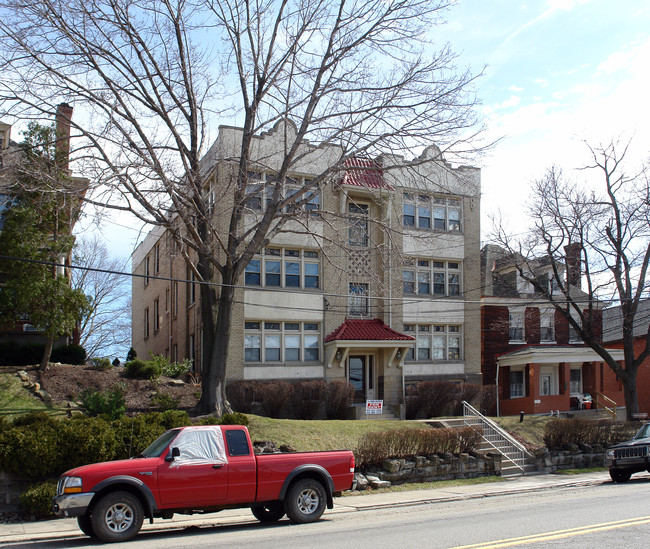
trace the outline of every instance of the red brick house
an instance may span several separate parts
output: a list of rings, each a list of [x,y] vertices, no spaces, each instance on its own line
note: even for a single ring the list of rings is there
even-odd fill
[[[556,311],[553,306],[536,293],[531,285],[520,278],[511,257],[500,246],[488,245],[481,250],[482,297],[481,318],[481,343],[483,384],[495,385],[498,393],[496,413],[500,415],[515,415],[521,413],[547,413],[558,410],[568,411],[587,395],[604,395],[619,404],[623,401],[622,387],[613,373],[595,352],[581,342],[564,317]],[[537,279],[551,281],[550,265],[540,260],[535,266]],[[602,316],[598,313],[596,331],[602,333]],[[569,273],[572,280],[578,278]]]
[[[603,311],[603,340],[608,348],[622,349],[622,320],[620,307],[611,307]],[[645,348],[650,328],[650,299],[639,303],[634,326],[634,356],[638,357]],[[639,408],[640,413],[650,414],[650,358],[646,358],[639,368],[637,374],[637,388]]]

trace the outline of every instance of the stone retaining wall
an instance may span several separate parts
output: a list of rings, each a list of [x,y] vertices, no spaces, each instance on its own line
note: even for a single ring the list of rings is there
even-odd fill
[[[20,494],[26,490],[31,484],[11,473],[0,471],[0,512],[13,512],[21,510],[19,498]]]
[[[358,490],[364,490],[368,488],[379,488],[409,482],[424,482],[481,477],[482,476],[499,476],[501,472],[501,454],[478,455],[463,453],[455,455],[444,453],[428,456],[418,456],[408,459],[389,459],[384,461],[381,468],[369,468],[362,474],[358,473],[355,477]]]
[[[553,473],[562,470],[601,467],[605,468],[605,449],[599,445],[572,445],[569,449],[561,451],[550,451],[546,448],[542,448],[534,453],[538,472],[549,473]]]

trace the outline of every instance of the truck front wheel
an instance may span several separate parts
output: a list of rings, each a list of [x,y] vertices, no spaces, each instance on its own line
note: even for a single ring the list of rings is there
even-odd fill
[[[629,480],[631,476],[631,472],[626,470],[610,469],[609,473],[612,480],[616,483],[624,483]]]
[[[322,515],[325,509],[326,501],[326,496],[325,491],[321,483],[315,480],[307,478],[299,480],[292,484],[288,491],[285,501],[285,511],[290,520],[295,523],[307,523],[317,521]]]
[[[285,514],[283,502],[275,501],[273,502],[268,502],[260,505],[256,505],[251,508],[253,515],[261,522],[266,523],[279,521]]]
[[[118,491],[107,494],[100,499],[93,510],[91,522],[94,533],[101,540],[107,542],[117,542],[126,541],[137,535],[143,523],[143,510],[142,505],[138,498],[129,492]]]
[[[92,538],[96,538],[97,537],[93,530],[90,516],[88,514],[82,515],[77,517],[78,526],[83,533],[88,536]]]

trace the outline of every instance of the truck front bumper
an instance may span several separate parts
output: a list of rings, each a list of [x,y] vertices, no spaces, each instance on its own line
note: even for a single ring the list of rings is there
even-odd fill
[[[59,517],[74,517],[84,515],[94,496],[94,492],[87,492],[89,493],[67,494],[53,497],[52,511]]]

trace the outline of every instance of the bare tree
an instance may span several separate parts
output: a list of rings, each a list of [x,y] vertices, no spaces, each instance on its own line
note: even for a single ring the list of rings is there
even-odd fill
[[[71,270],[72,287],[82,291],[89,301],[89,307],[78,326],[79,342],[90,357],[116,354],[118,348],[121,352],[125,346],[129,348],[131,339],[130,280],[123,273],[128,261],[110,256],[106,245],[94,235],[78,239],[73,250],[73,266],[78,267]]]
[[[239,0],[94,0],[0,0],[3,80],[0,89],[1,104],[18,116],[48,109],[62,98],[75,102],[76,113],[85,108],[88,118],[76,124],[77,162],[91,180],[101,185],[89,197],[96,202],[129,211],[147,223],[162,225],[171,233],[199,282],[217,281],[219,285],[201,284],[202,348],[202,395],[197,411],[222,413],[227,407],[225,391],[234,289],[250,258],[285,227],[302,201],[335,178],[351,156],[372,157],[388,151],[398,154],[436,143],[445,151],[458,154],[471,152],[479,129],[472,86],[475,77],[455,67],[455,57],[447,44],[437,48],[428,39],[450,2],[443,0],[285,0],[254,2]],[[216,116],[231,116],[242,129],[229,176],[218,180],[219,188],[209,189],[211,151],[206,151],[207,120]],[[310,141],[333,152],[326,169],[290,196],[283,196],[283,185],[296,166],[315,150]],[[273,176],[265,181],[266,209],[252,225],[245,221],[249,173],[266,166],[273,164]],[[265,159],[254,150],[255,135],[275,129],[284,132],[284,146]]]
[[[531,284],[566,319],[583,341],[597,353],[616,374],[623,384],[628,420],[638,411],[637,384],[637,369],[650,354],[650,327],[643,347],[635,356],[634,329],[640,300],[648,298],[648,267],[650,260],[650,184],[646,168],[632,175],[627,174],[624,167],[628,146],[619,147],[613,142],[605,146],[589,148],[593,162],[583,169],[598,171],[600,184],[597,191],[583,190],[585,186],[567,179],[559,168],[552,168],[533,185],[531,212],[532,231],[519,239],[512,238],[501,225],[497,227],[496,239],[516,257],[518,274]],[[622,366],[604,346],[600,329],[601,308],[608,303],[619,304],[622,312],[622,337],[624,358]],[[538,276],[540,260],[551,267],[550,278]]]

